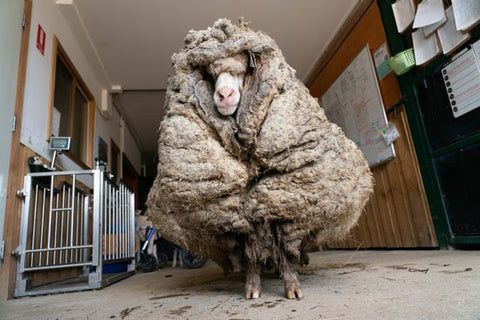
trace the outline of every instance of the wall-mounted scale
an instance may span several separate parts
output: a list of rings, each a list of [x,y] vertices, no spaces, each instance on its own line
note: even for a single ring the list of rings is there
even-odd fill
[[[54,151],[52,159],[51,166],[49,166],[53,169],[55,165],[56,157],[64,151],[68,151],[70,149],[71,143],[71,137],[50,137],[49,149]]]

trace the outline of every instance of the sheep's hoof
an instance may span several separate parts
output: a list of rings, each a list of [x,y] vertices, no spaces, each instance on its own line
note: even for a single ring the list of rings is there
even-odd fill
[[[256,299],[260,297],[261,295],[261,280],[259,275],[257,274],[251,274],[247,276],[247,279],[245,287],[245,295],[246,299]]]
[[[260,297],[261,295],[261,291],[259,289],[255,289],[249,290],[247,288],[245,295],[247,300],[248,299],[256,299]]]
[[[302,290],[300,284],[297,279],[291,279],[289,280],[285,280],[284,283],[285,291],[285,295],[287,299],[295,299],[299,300],[303,298],[303,295]]]

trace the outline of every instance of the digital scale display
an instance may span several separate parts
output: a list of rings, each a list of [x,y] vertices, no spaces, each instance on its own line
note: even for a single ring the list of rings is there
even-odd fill
[[[49,149],[52,150],[62,151],[69,150],[70,148],[71,141],[71,137],[51,137],[50,140]]]

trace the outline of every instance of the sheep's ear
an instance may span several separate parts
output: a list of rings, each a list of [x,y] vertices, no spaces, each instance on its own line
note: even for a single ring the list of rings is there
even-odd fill
[[[215,106],[214,108],[214,104],[213,95],[214,91],[210,82],[202,80],[195,85],[194,90],[197,101],[196,107],[199,113],[204,119],[207,123],[207,118],[211,116],[214,112]]]

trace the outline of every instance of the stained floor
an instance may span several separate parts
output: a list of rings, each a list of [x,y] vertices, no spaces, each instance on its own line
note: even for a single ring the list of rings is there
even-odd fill
[[[181,267],[170,267],[151,273],[140,273],[100,290],[22,298],[0,302],[0,319],[189,319],[227,319],[232,320],[263,319],[459,319],[480,319],[480,251],[436,250],[432,251],[327,251],[310,254],[310,265],[299,270],[305,298],[299,301],[287,300],[283,295],[283,283],[272,273],[263,277],[261,298],[254,300],[244,300],[242,278],[237,275],[224,276],[222,270],[211,261],[198,270]]]

